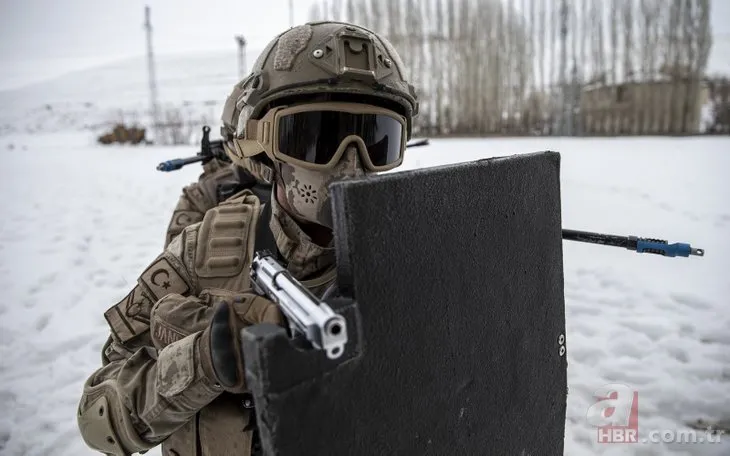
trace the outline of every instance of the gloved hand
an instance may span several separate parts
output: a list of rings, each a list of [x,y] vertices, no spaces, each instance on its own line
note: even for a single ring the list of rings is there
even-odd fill
[[[208,326],[203,332],[199,340],[199,351],[204,372],[210,380],[220,385],[225,390],[232,393],[242,393],[246,391],[244,364],[241,342],[240,333],[244,327],[266,322],[284,326],[284,319],[278,307],[272,302],[267,299],[254,294],[239,294],[230,300],[222,300],[215,306],[212,317]]]
[[[177,294],[169,294],[162,298],[153,306],[150,316],[150,334],[153,344],[157,350],[161,350],[170,344],[194,333],[200,332],[208,327],[213,314],[215,298],[208,295],[204,295],[200,297],[192,296],[184,296]]]

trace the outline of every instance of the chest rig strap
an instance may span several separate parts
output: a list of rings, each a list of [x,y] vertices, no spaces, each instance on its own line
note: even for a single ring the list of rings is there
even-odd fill
[[[288,263],[281,254],[276,243],[274,236],[269,226],[272,216],[271,201],[266,201],[263,209],[258,221],[255,234],[254,247],[254,252],[260,252],[264,250],[271,252],[283,267],[286,268]]]

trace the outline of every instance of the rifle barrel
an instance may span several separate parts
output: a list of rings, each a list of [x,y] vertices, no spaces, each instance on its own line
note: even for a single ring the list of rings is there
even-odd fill
[[[574,230],[566,229],[562,229],[562,239],[588,243],[604,245],[627,248],[630,247],[631,240],[626,236],[621,236]],[[635,240],[633,246],[635,249]]]
[[[704,256],[706,250],[699,248],[695,248],[687,243],[668,243],[668,241],[662,239],[646,238],[634,236],[622,236],[565,229],[562,229],[562,238],[566,240],[619,247],[621,247],[640,253],[647,253],[660,255],[668,257],[673,257]]]
[[[163,162],[159,164],[156,169],[159,171],[168,172],[172,171],[177,170],[188,164],[199,162],[207,158],[201,155],[197,155],[191,157],[174,159]]]

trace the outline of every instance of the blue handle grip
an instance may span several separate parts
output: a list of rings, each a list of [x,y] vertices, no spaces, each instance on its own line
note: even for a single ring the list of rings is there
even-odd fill
[[[666,241],[662,242],[655,240],[643,240],[639,239],[637,242],[636,251],[639,253],[651,253],[658,254],[669,257],[674,257],[678,256],[685,257],[692,255],[702,256],[705,252],[701,249],[694,249],[689,244],[681,243],[668,244]]]
[[[175,159],[167,161],[161,163],[157,166],[157,170],[165,172],[168,172],[180,169],[186,164],[186,161],[182,159]]]

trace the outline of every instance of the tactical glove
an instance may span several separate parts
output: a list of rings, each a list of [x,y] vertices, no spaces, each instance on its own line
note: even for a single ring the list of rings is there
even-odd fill
[[[284,318],[277,306],[265,298],[252,294],[240,294],[229,300],[219,302],[214,309],[212,317],[208,327],[204,330],[199,340],[199,351],[204,371],[211,380],[219,385],[225,390],[232,393],[242,393],[246,391],[244,364],[240,333],[244,327],[266,322],[284,326]]]
[[[150,334],[153,344],[157,350],[161,350],[168,345],[194,333],[201,332],[208,327],[214,311],[214,298],[206,295],[200,297],[184,296],[177,294],[169,294],[158,301],[152,309],[150,319]]]

